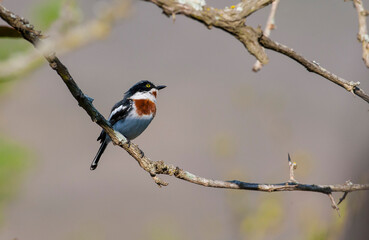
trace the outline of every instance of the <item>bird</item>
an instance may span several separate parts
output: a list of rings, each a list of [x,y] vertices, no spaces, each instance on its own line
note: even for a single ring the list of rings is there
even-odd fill
[[[119,132],[126,137],[129,142],[139,136],[148,126],[156,115],[157,92],[167,86],[161,85],[157,86],[147,80],[142,80],[132,86],[128,91],[124,93],[123,99],[115,104],[112,109],[108,120],[114,130]],[[103,129],[96,141],[100,141],[100,147],[90,167],[90,170],[94,170],[97,168],[100,158],[107,146],[112,141]]]

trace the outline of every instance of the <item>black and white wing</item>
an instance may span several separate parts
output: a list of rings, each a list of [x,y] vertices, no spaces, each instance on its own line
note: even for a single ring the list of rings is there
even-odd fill
[[[132,100],[130,99],[124,99],[114,105],[111,111],[111,113],[108,120],[112,126],[117,122],[122,119],[123,119],[127,116],[129,112],[132,108]],[[102,130],[101,133],[98,138],[97,141],[103,142],[105,140],[106,136],[106,134],[104,130]]]

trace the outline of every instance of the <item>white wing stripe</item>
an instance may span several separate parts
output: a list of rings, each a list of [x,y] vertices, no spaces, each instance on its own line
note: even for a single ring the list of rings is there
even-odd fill
[[[112,117],[112,116],[121,111],[123,111],[128,107],[126,106],[120,105],[120,106],[114,109],[111,113],[109,117],[109,121]]]

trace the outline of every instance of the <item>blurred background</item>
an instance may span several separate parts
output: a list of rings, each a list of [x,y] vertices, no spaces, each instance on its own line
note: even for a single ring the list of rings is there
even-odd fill
[[[158,114],[148,129],[135,141],[152,160],[164,160],[200,176],[216,179],[274,183],[288,181],[287,153],[297,164],[296,177],[299,182],[321,184],[342,184],[349,180],[356,183],[369,183],[369,104],[306,69],[284,56],[267,50],[270,61],[258,74],[251,71],[255,60],[234,37],[217,29],[210,30],[193,20],[180,16],[174,21],[164,16],[159,8],[149,2],[137,1],[130,4],[120,2],[87,0],[72,1],[50,0],[2,0],[5,7],[30,20],[37,28],[48,32],[48,42],[60,42],[56,47],[61,59],[84,92],[95,100],[94,105],[107,117],[114,103],[121,99],[125,91],[139,80],[145,79],[169,86],[158,95]],[[104,154],[97,170],[90,171],[89,166],[99,147],[96,139],[101,130],[77,104],[59,77],[24,39],[1,39],[0,44],[0,174],[0,239],[102,240],[107,239],[216,239],[349,239],[365,239],[368,235],[368,192],[351,192],[341,206],[341,218],[332,208],[328,197],[322,194],[298,192],[266,193],[205,188],[170,177],[162,176],[170,185],[159,189],[152,180],[124,150],[110,145]],[[361,45],[356,38],[358,30],[357,14],[351,2],[327,0],[323,1],[284,0],[280,3],[276,16],[276,28],[270,38],[290,47],[336,74],[350,81],[360,81],[363,90],[369,91],[369,73],[361,59]],[[247,25],[264,27],[271,6],[269,6],[249,16]],[[208,1],[208,5],[220,8],[238,3],[218,0]],[[364,0],[364,6],[369,7],[369,1]],[[336,201],[342,195],[335,194]]]

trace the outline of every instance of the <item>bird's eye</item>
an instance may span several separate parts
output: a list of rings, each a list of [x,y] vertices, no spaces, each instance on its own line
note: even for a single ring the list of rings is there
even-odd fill
[[[152,86],[150,84],[146,84],[146,87],[149,88]]]

